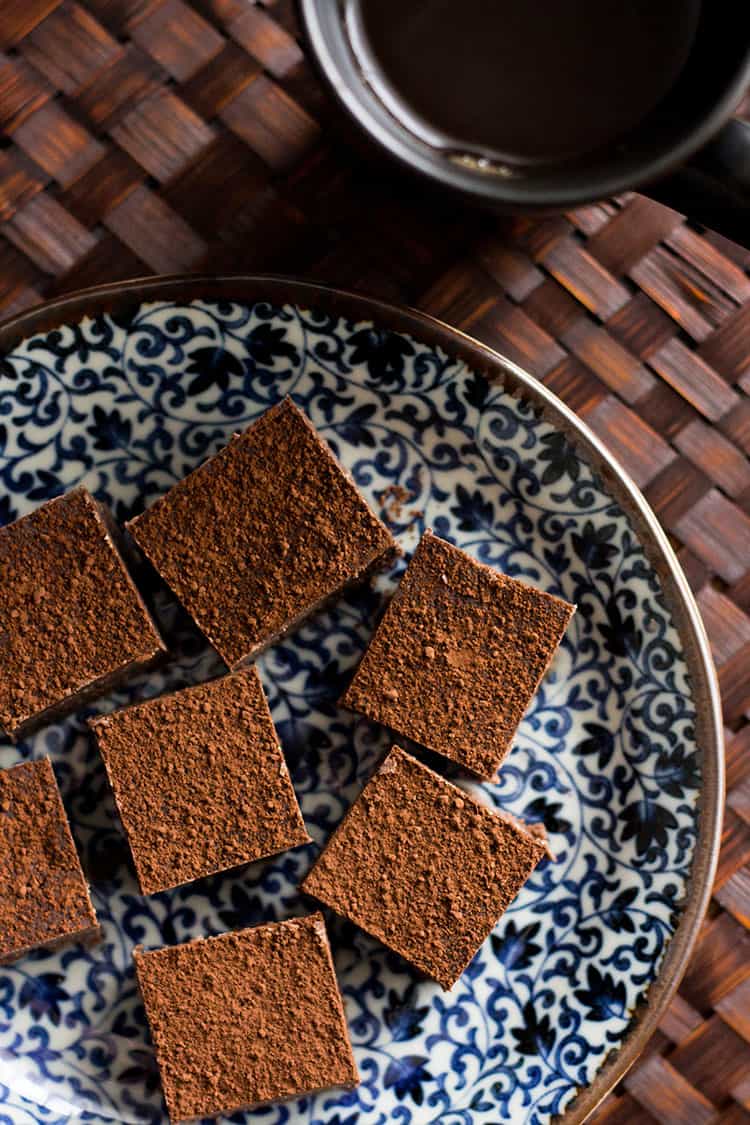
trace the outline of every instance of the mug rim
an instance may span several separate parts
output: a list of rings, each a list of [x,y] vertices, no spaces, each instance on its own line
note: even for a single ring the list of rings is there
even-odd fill
[[[456,190],[480,203],[529,210],[558,210],[581,205],[636,189],[658,180],[684,163],[710,140],[731,117],[750,81],[750,45],[731,81],[720,98],[714,102],[697,125],[685,135],[647,157],[631,156],[631,163],[600,172],[586,171],[584,178],[565,184],[479,171],[443,158],[439,152],[405,127],[387,108],[363,76],[346,38],[341,0],[296,0],[305,35],[320,73],[335,99],[359,128],[386,154],[404,168],[445,188]],[[336,42],[329,32],[333,26],[341,30],[341,42]]]

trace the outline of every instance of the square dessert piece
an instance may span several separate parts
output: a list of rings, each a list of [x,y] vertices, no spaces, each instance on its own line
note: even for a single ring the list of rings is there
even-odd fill
[[[307,834],[257,671],[248,667],[212,681],[149,700],[94,719],[90,723],[102,755],[131,850],[141,891],[148,895],[309,842]]]
[[[372,511],[307,418],[290,400],[286,398],[127,525],[135,540],[230,668],[243,664],[348,584],[364,576],[388,560],[396,545],[390,533]]]
[[[149,666],[165,653],[162,641],[119,554],[110,532],[111,516],[81,487],[52,501],[0,530],[0,726],[12,737],[18,737],[74,709],[88,699],[106,693],[131,672]]]
[[[357,798],[301,885],[302,889],[377,938],[447,990],[454,984],[544,855],[550,855],[543,826],[525,826],[506,814],[496,813],[395,746]]]
[[[575,608],[560,599],[497,572],[426,531],[341,703],[441,754],[486,779],[493,779],[510,749],[513,736],[561,640]]]
[[[53,770],[49,759],[19,764],[0,773],[0,963],[7,963],[38,947],[53,948],[69,940],[89,941],[100,936],[100,930],[68,823]]]
[[[359,1083],[322,914],[257,927],[150,952],[134,951],[136,971],[153,1039],[169,1116],[172,1122],[230,1113],[269,1101],[294,1097],[332,1087],[354,1087]]]

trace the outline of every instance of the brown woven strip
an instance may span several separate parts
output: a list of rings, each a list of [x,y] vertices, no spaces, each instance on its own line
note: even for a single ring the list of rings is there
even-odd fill
[[[319,85],[301,46],[292,0],[4,0],[0,6],[0,124],[0,309],[4,316],[74,288],[148,272],[278,270],[415,304],[461,327],[525,366],[584,416],[645,490],[674,542],[700,603],[719,667],[727,727],[728,809],[711,913],[686,979],[644,1056],[597,1113],[598,1125],[750,1125],[750,462],[750,251],[688,225],[683,217],[634,193],[560,217],[497,219],[470,213],[366,161],[336,107]],[[740,110],[750,119],[750,99]]]

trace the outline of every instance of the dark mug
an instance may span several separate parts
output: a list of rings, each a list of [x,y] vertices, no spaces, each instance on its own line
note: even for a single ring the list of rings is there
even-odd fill
[[[750,125],[731,117],[750,81],[750,4],[725,0],[540,0],[313,0],[299,0],[303,23],[317,63],[336,97],[362,131],[402,166],[476,203],[501,211],[561,211],[642,187],[653,197],[736,240],[750,246]],[[509,126],[536,122],[536,137]],[[503,34],[503,11],[511,17],[513,36]],[[591,81],[581,67],[587,58],[595,74]]]

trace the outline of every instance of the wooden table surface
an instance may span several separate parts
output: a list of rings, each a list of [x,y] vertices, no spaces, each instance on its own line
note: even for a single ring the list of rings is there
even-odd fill
[[[347,127],[305,58],[291,0],[81,0],[0,0],[0,315],[8,315],[58,293],[139,274],[187,271],[288,273],[409,303],[459,327],[523,365],[574,408],[609,446],[646,494],[672,539],[702,609],[719,671],[727,736],[728,791],[723,844],[711,907],[687,977],[645,1054],[594,1118],[599,1125],[750,1125],[750,460],[750,252],[689,225],[682,216],[635,194],[554,218],[501,220],[473,214],[362,161],[349,143]]]

